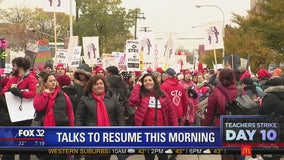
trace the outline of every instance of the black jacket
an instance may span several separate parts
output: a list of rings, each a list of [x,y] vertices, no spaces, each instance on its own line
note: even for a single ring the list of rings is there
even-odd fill
[[[267,88],[264,92],[266,93],[263,99],[262,100],[262,105],[260,108],[260,114],[265,115],[279,116],[280,115],[284,116],[284,86],[282,85],[280,86],[271,86]]]
[[[82,96],[78,105],[77,108],[75,115],[75,125],[78,126],[97,126],[97,114],[96,110],[97,104],[95,99],[93,98],[91,94],[86,95],[88,96]],[[108,114],[110,121],[111,126],[123,126],[125,125],[125,121],[123,116],[123,112],[121,110],[120,104],[118,100],[112,95],[111,91],[107,91],[107,92],[105,96],[104,101]]]
[[[133,107],[130,107],[128,102],[130,94],[130,87],[129,89],[128,84],[121,79],[120,75],[118,75],[112,74],[114,75],[109,75],[106,79],[110,86],[110,90],[116,95],[116,97],[119,101],[121,105],[122,109],[123,112],[125,116],[133,115],[135,111],[134,109],[133,111]]]
[[[71,101],[73,106],[73,110],[74,112],[76,111],[76,107],[78,102],[78,97],[77,99],[78,95],[77,95],[78,93],[77,88],[73,87],[75,86],[70,85],[69,86],[65,86],[61,88],[62,91],[67,94]]]

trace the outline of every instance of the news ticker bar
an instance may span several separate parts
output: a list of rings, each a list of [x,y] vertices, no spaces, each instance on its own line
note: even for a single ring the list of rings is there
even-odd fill
[[[44,148],[34,149],[30,148],[18,149],[13,148],[11,149],[4,149],[0,148],[0,154],[4,154],[2,153],[9,154],[9,153],[18,154],[24,153],[31,154],[56,154],[79,155],[102,155],[113,154],[111,155],[120,154],[128,154],[132,155],[133,154],[137,155],[152,154],[169,154],[167,155],[176,154],[194,155],[198,154],[207,155],[215,154],[219,155],[220,154],[241,154],[241,151],[242,152],[240,148],[206,148],[208,149],[203,148],[181,149],[128,149],[122,148],[124,149],[106,149],[100,148],[96,149],[92,148],[83,148],[79,149],[69,148],[49,148],[51,149]],[[250,154],[248,155],[255,154],[283,154],[284,150],[284,148],[252,148],[252,150],[248,150],[246,151]]]
[[[108,149],[117,148],[203,148],[222,147],[220,133],[220,128],[216,127],[169,127],[165,126],[161,127],[157,127],[4,127],[0,129],[0,148],[80,148],[110,148]]]
[[[17,149],[32,148],[73,148],[77,149],[86,148],[106,148],[110,149],[123,148],[161,148],[165,149],[170,148],[183,148],[187,149],[196,148],[209,148],[238,147],[244,145],[256,147],[268,147],[273,146],[284,147],[284,120],[273,117],[251,116],[221,116],[221,127],[187,126],[152,126],[148,127],[144,126],[120,127],[90,127],[92,126],[84,127],[32,127],[22,126],[4,127],[0,128],[0,148],[13,148]]]

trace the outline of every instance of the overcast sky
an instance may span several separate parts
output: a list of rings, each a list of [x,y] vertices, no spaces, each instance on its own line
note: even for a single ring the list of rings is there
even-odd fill
[[[145,20],[138,20],[138,31],[142,27],[149,27],[149,29],[155,32],[171,32],[178,33],[179,37],[196,38],[200,38],[203,32],[201,27],[193,28],[191,26],[200,26],[205,23],[217,21],[223,21],[223,16],[221,10],[223,11],[225,19],[225,24],[231,24],[232,13],[236,13],[243,16],[247,15],[250,5],[250,0],[122,0],[122,6],[128,8],[140,8],[142,12],[146,18]],[[48,11],[52,11],[54,9],[49,6],[49,0],[4,0],[1,4],[1,8],[8,7],[20,6],[33,7],[38,7],[43,8]],[[61,0],[61,7],[55,9],[69,13],[69,5],[70,0]],[[199,41],[197,40],[187,40],[183,42],[188,49],[197,48]],[[207,7],[197,8],[196,5],[215,5],[221,8],[220,10],[215,7]],[[74,11],[75,6],[74,0],[72,2]],[[57,3],[57,0],[52,0],[56,3]]]

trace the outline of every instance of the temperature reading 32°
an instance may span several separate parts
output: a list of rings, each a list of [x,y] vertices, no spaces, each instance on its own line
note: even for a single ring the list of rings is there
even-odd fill
[[[18,141],[18,145],[20,146],[24,146],[27,142],[28,141]]]

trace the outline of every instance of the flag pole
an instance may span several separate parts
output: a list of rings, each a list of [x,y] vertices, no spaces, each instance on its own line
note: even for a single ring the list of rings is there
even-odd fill
[[[69,37],[71,38],[73,35],[73,21],[72,17],[73,19],[72,14],[72,0],[70,0],[69,11],[70,25],[70,33]]]
[[[55,53],[54,57],[55,55],[54,60],[54,64],[57,63],[57,32],[56,17],[56,6],[55,2],[51,3],[53,4],[53,9],[54,23],[54,55]]]
[[[213,51],[214,55],[215,65],[214,69],[217,70],[217,59],[215,46],[215,42],[214,35],[212,39],[213,39]]]

